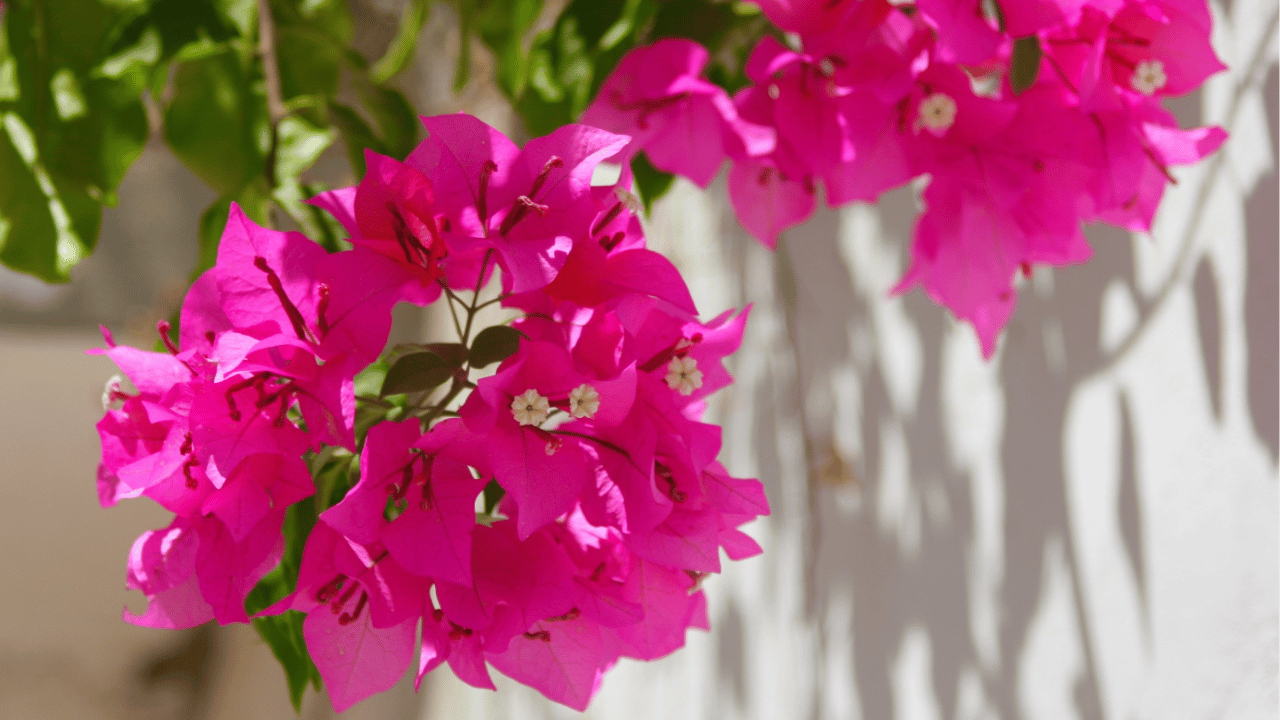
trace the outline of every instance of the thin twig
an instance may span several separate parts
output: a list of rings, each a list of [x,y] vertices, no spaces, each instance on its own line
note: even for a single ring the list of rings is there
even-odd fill
[[[436,405],[428,410],[422,417],[422,421],[425,426],[429,427],[431,422],[443,413],[448,411],[447,407],[466,386],[466,381],[459,381],[456,377],[449,391],[443,399]]]
[[[482,303],[476,306],[477,311],[494,304],[503,301],[509,297],[514,293],[505,293]]]
[[[457,335],[461,338],[463,333],[462,326],[454,306],[454,301],[464,308],[468,307],[452,291],[444,280],[438,280],[439,283],[446,295],[448,301],[447,305],[453,321]]]
[[[262,62],[267,106],[270,119],[271,135],[265,168],[265,176],[270,186],[274,188],[277,184],[276,172],[275,168],[279,137],[279,123],[289,114],[283,101],[275,42],[275,28],[269,0],[257,0],[259,37],[258,54]]]
[[[465,329],[462,335],[462,342],[465,346],[468,343],[473,322],[477,309],[477,301],[483,285],[488,266],[493,254],[493,250],[491,247],[486,253],[483,259],[470,307],[468,309],[468,315]]]

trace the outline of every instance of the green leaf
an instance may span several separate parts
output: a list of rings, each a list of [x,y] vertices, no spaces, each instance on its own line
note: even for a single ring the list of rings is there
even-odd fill
[[[381,84],[385,83],[401,72],[411,59],[423,26],[428,16],[427,0],[411,0],[404,7],[396,37],[392,41],[381,58],[369,70],[369,76],[374,83]]]
[[[467,347],[460,343],[430,343],[419,346],[427,351],[435,354],[441,357],[448,366],[456,368],[460,368],[468,359],[469,352]]]
[[[391,366],[384,381],[380,392],[381,396],[405,393],[422,392],[438,387],[452,376],[457,367],[446,362],[444,358],[432,352],[417,352],[397,358]]]
[[[263,172],[270,131],[265,99],[261,90],[252,83],[238,53],[230,46],[223,46],[214,53],[181,63],[175,75],[174,96],[167,109],[165,117],[166,140],[174,154],[199,176],[222,194],[232,194]]]
[[[16,60],[5,52],[0,52],[0,102],[15,100],[19,98],[20,91],[17,76],[17,67]],[[4,40],[0,38],[0,45]]]
[[[144,27],[136,42],[124,47],[107,58],[98,66],[96,73],[101,76],[119,79],[133,73],[145,73],[148,68],[160,60],[162,45],[159,32],[153,27]]]
[[[1010,69],[1010,83],[1015,94],[1020,94],[1030,88],[1038,77],[1042,56],[1042,50],[1038,36],[1032,35],[1016,39],[1014,43]]]
[[[217,249],[228,219],[231,198],[225,197],[217,200],[202,213],[199,224],[199,250],[197,266],[193,273],[193,278],[216,264]]]
[[[636,189],[644,204],[647,216],[652,210],[652,205],[670,189],[674,182],[675,176],[654,167],[644,152],[640,152],[633,159],[631,165]]]
[[[147,135],[146,117],[139,96],[141,75],[110,77],[100,72],[114,27],[135,8],[105,5],[97,0],[65,0],[53,12],[48,2],[19,1],[8,3],[0,29],[0,114],[4,118],[1,178],[13,186],[0,192],[0,216],[6,229],[0,261],[51,282],[67,281],[69,269],[93,248],[100,227],[102,203],[115,204],[115,189],[126,170],[140,154]],[[24,206],[14,206],[22,196]]]
[[[284,26],[277,29],[276,47],[282,97],[286,100],[300,96],[312,95],[331,97],[337,94],[343,57],[343,48],[326,35],[310,29]]]
[[[496,80],[507,97],[518,97],[524,90],[529,74],[529,56],[526,40],[526,36],[542,12],[543,0],[479,0],[476,4],[475,26],[479,36],[492,52],[497,62]]]
[[[474,368],[481,368],[493,363],[501,361],[514,354],[518,351],[520,341],[523,336],[521,332],[508,326],[500,325],[486,328],[477,334],[472,343],[469,355],[470,365]]]
[[[521,47],[521,53],[527,56],[527,82],[520,84],[502,83],[531,135],[545,134],[566,123],[574,122],[591,101],[600,86],[624,54],[641,41],[660,5],[653,0],[574,0],[563,11],[552,28],[539,34],[526,53]],[[524,60],[495,50],[499,62],[498,77],[508,73],[519,79]],[[517,66],[509,72],[504,66],[514,62]]]
[[[336,46],[343,47],[350,45],[354,36],[354,23],[347,0],[271,0],[271,7],[274,19],[278,27],[304,27],[323,34],[332,40]]]
[[[672,0],[662,4],[655,17],[651,31],[650,40],[656,40],[661,38],[674,37],[691,39],[709,48],[718,47],[726,34],[735,22],[742,22],[742,16],[734,11],[733,7],[727,3],[710,3],[703,0]]]
[[[70,121],[85,115],[87,111],[86,100],[74,73],[68,69],[64,68],[55,72],[50,85],[58,117],[64,121]]]
[[[357,87],[365,105],[379,127],[388,155],[402,161],[417,144],[421,125],[414,108],[400,91],[389,87],[367,83],[359,83]]]
[[[134,45],[141,36],[149,31],[157,34],[160,42],[160,58],[171,59],[189,44],[200,42],[220,43],[250,34],[237,26],[237,22],[217,3],[207,0],[154,0],[145,14],[135,17],[119,29],[111,51],[115,53],[128,46]]]
[[[352,480],[352,475],[359,476],[358,457],[350,454],[345,454],[328,461],[317,471],[313,473],[316,486],[315,502],[317,514],[340,501],[354,484]]]
[[[333,129],[326,127],[318,127],[297,116],[285,117],[279,124],[277,134],[276,179],[282,181],[286,179],[295,181],[302,172],[312,166],[335,139],[337,134]]]
[[[55,182],[41,162],[31,130],[16,113],[0,114],[0,178],[5,179],[0,184],[0,260],[13,269],[33,275],[48,282],[67,282],[71,268],[90,251],[97,236],[102,207],[84,192]]]
[[[459,48],[453,84],[453,90],[455,94],[461,92],[469,80],[470,74],[471,47],[473,4],[470,0],[462,0],[458,3],[459,23]]]
[[[286,544],[280,563],[250,591],[245,602],[246,614],[254,615],[278,602],[296,589],[305,544],[317,520],[317,514],[314,503],[305,501],[290,505],[286,512],[282,528]]]
[[[334,102],[329,105],[331,120],[341,133],[351,166],[357,177],[363,177],[366,171],[364,150],[369,149],[382,154],[387,154],[386,146],[360,114],[356,110],[340,103]]]
[[[302,698],[308,683],[318,691],[321,687],[321,677],[308,653],[302,631],[305,614],[290,609],[280,615],[254,618],[253,623],[255,629],[268,645],[284,670],[289,687],[291,701],[296,712],[300,713]]]
[[[355,376],[354,381],[354,392],[356,396],[364,396],[375,395],[379,393],[390,365],[383,356]]]
[[[486,515],[493,515],[500,501],[505,496],[505,491],[499,483],[495,479],[491,479],[485,486],[483,490],[484,502],[484,511]]]

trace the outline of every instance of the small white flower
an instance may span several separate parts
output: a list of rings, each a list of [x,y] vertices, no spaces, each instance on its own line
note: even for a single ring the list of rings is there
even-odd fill
[[[527,390],[521,395],[515,397],[511,405],[513,416],[520,425],[539,425],[547,419],[550,407],[547,399],[539,394],[536,390],[531,388]]]
[[[109,378],[106,382],[102,396],[102,403],[104,411],[120,409],[123,405],[123,401],[122,396],[124,395],[122,385],[123,379],[121,375],[117,374]]]
[[[957,105],[954,99],[945,93],[933,93],[925,98],[919,105],[918,112],[917,126],[923,126],[936,136],[941,136],[954,125],[957,112]]]
[[[573,417],[578,418],[591,418],[598,411],[600,404],[600,397],[597,391],[589,384],[582,384],[571,391],[569,398],[570,410]]]
[[[1139,62],[1136,67],[1131,78],[1131,85],[1133,89],[1147,96],[1151,96],[1166,85],[1168,80],[1163,64],[1160,60],[1153,59]]]
[[[665,377],[665,381],[671,389],[676,390],[685,396],[691,395],[694,391],[702,386],[703,373],[697,369],[697,361],[691,357],[676,357],[671,360],[667,367],[667,373]]]
[[[545,454],[548,456],[552,456],[559,450],[563,443],[557,439],[546,443],[545,448]]]

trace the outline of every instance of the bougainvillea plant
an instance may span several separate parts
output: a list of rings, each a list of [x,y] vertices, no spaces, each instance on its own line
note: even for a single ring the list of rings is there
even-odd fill
[[[535,138],[520,146],[468,114],[420,118],[392,81],[412,56],[430,3],[407,1],[398,33],[375,61],[354,50],[354,23],[344,0],[64,0],[55,14],[43,1],[0,3],[0,261],[55,282],[94,246],[102,209],[149,134],[148,105],[173,153],[220,194],[201,219],[201,261],[178,315],[161,323],[155,352],[118,345],[104,327],[105,353],[122,369],[105,390],[97,493],[104,506],[145,495],[174,514],[169,526],[141,534],[127,557],[127,585],[146,597],[146,610],[124,620],[162,629],[251,621],[283,664],[296,708],[307,685],[323,686],[339,712],[415,670],[417,682],[444,663],[465,683],[493,689],[490,667],[572,708],[584,709],[618,659],[656,660],[683,646],[687,629],[710,627],[701,579],[762,550],[740,527],[770,510],[759,481],[735,478],[718,462],[721,428],[702,421],[708,396],[732,382],[723,360],[740,346],[747,309],[702,320],[679,270],[645,245],[641,216],[679,174],[705,189],[728,164],[727,193],[742,225],[767,247],[814,212],[820,191],[829,206],[872,201],[891,188],[924,179],[909,268],[896,291],[918,287],[974,327],[988,357],[1016,306],[1016,275],[1089,259],[1081,225],[1098,221],[1148,231],[1174,165],[1196,163],[1225,141],[1221,128],[1181,129],[1161,100],[1193,91],[1222,66],[1210,46],[1211,19],[1206,0],[664,0],[574,0],[551,14],[540,0],[459,0],[458,86],[468,82],[473,38],[493,53],[496,81]],[[396,304],[442,307],[454,334],[387,348]],[[340,136],[358,184],[330,190],[305,178],[307,169]],[[602,162],[621,166],[616,182],[593,182]]]
[[[175,628],[254,620],[270,639],[300,625],[303,643],[338,712],[396,683],[416,656],[419,679],[445,661],[465,683],[492,689],[489,665],[565,704],[582,710],[619,657],[653,660],[683,646],[686,628],[708,626],[700,578],[721,568],[720,549],[735,560],[761,551],[738,527],[769,510],[759,481],[732,478],[718,462],[720,428],[700,421],[708,395],[731,381],[721,361],[740,344],[746,313],[729,312],[702,323],[679,271],[647,248],[626,187],[591,185],[595,165],[627,144],[627,137],[575,124],[520,147],[470,115],[424,117],[429,136],[402,162],[369,151],[362,183],[312,198],[347,229],[352,249],[331,253],[303,235],[261,228],[233,204],[214,266],[198,278],[185,299],[176,341],[167,322],[158,326],[165,353],[118,346],[106,332],[106,350],[137,389],[109,388],[98,486],[102,504],[146,495],[176,515],[170,526],[142,534],[129,554],[128,583],[149,600],[145,613],[124,618],[143,626]],[[446,304],[455,322],[455,341],[397,346],[381,360],[397,302]],[[495,304],[516,314],[509,323],[478,328],[477,314]]]

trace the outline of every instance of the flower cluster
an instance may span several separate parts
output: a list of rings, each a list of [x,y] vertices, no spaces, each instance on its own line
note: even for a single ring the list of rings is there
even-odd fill
[[[909,268],[898,291],[920,284],[931,297],[974,326],[988,357],[1016,305],[1014,277],[1038,264],[1062,265],[1086,261],[1092,253],[1080,229],[1083,222],[1106,221],[1134,231],[1147,231],[1174,165],[1195,163],[1218,148],[1226,136],[1220,128],[1180,129],[1160,100],[1192,91],[1223,66],[1210,47],[1211,18],[1205,0],[919,0],[912,5],[880,0],[754,0],[794,42],[788,46],[767,35],[754,49],[744,69],[752,84],[731,98],[701,77],[709,53],[694,42],[671,39],[634,50],[621,61],[584,117],[584,122],[634,136],[623,157],[644,150],[656,167],[707,185],[726,156],[733,161],[728,178],[729,197],[742,225],[772,248],[780,232],[806,219],[814,210],[819,185],[831,206],[869,200],[920,175],[929,175]]]
[[[146,614],[125,618],[140,625],[181,629],[207,621],[244,622],[246,597],[283,556],[285,510],[315,492],[307,460],[345,454],[359,478],[322,513],[307,537],[291,592],[261,613],[305,612],[301,635],[338,711],[394,685],[417,655],[417,680],[446,661],[459,679],[491,689],[490,666],[566,705],[583,710],[619,657],[653,660],[682,647],[688,627],[709,627],[701,578],[721,569],[720,549],[735,560],[761,551],[738,527],[769,511],[760,482],[731,477],[718,462],[720,428],[700,421],[707,395],[732,382],[721,361],[739,346],[747,313],[728,313],[703,324],[677,268],[646,245],[627,185],[592,186],[595,166],[624,147],[629,138],[575,124],[520,147],[470,115],[424,117],[429,136],[402,162],[368,152],[368,172],[357,186],[323,193],[312,200],[345,226],[353,249],[330,254],[303,236],[258,228],[233,206],[215,267],[194,284],[183,306],[178,343],[160,326],[169,353],[151,353],[106,343],[137,392],[109,384],[98,489],[104,505],[146,494],[177,515],[171,526],[139,537],[130,555],[128,582],[150,599]],[[443,299],[457,323],[460,353],[425,344],[409,355],[431,355],[450,383],[443,396],[426,386],[393,404],[354,393],[356,379],[386,348],[392,306],[401,301],[424,305]],[[516,317],[498,335],[517,338],[493,374],[472,379],[494,351],[472,327],[479,309],[499,303]],[[383,419],[362,432],[355,415],[368,402],[381,409]],[[479,302],[496,268],[501,276],[498,296]]]

